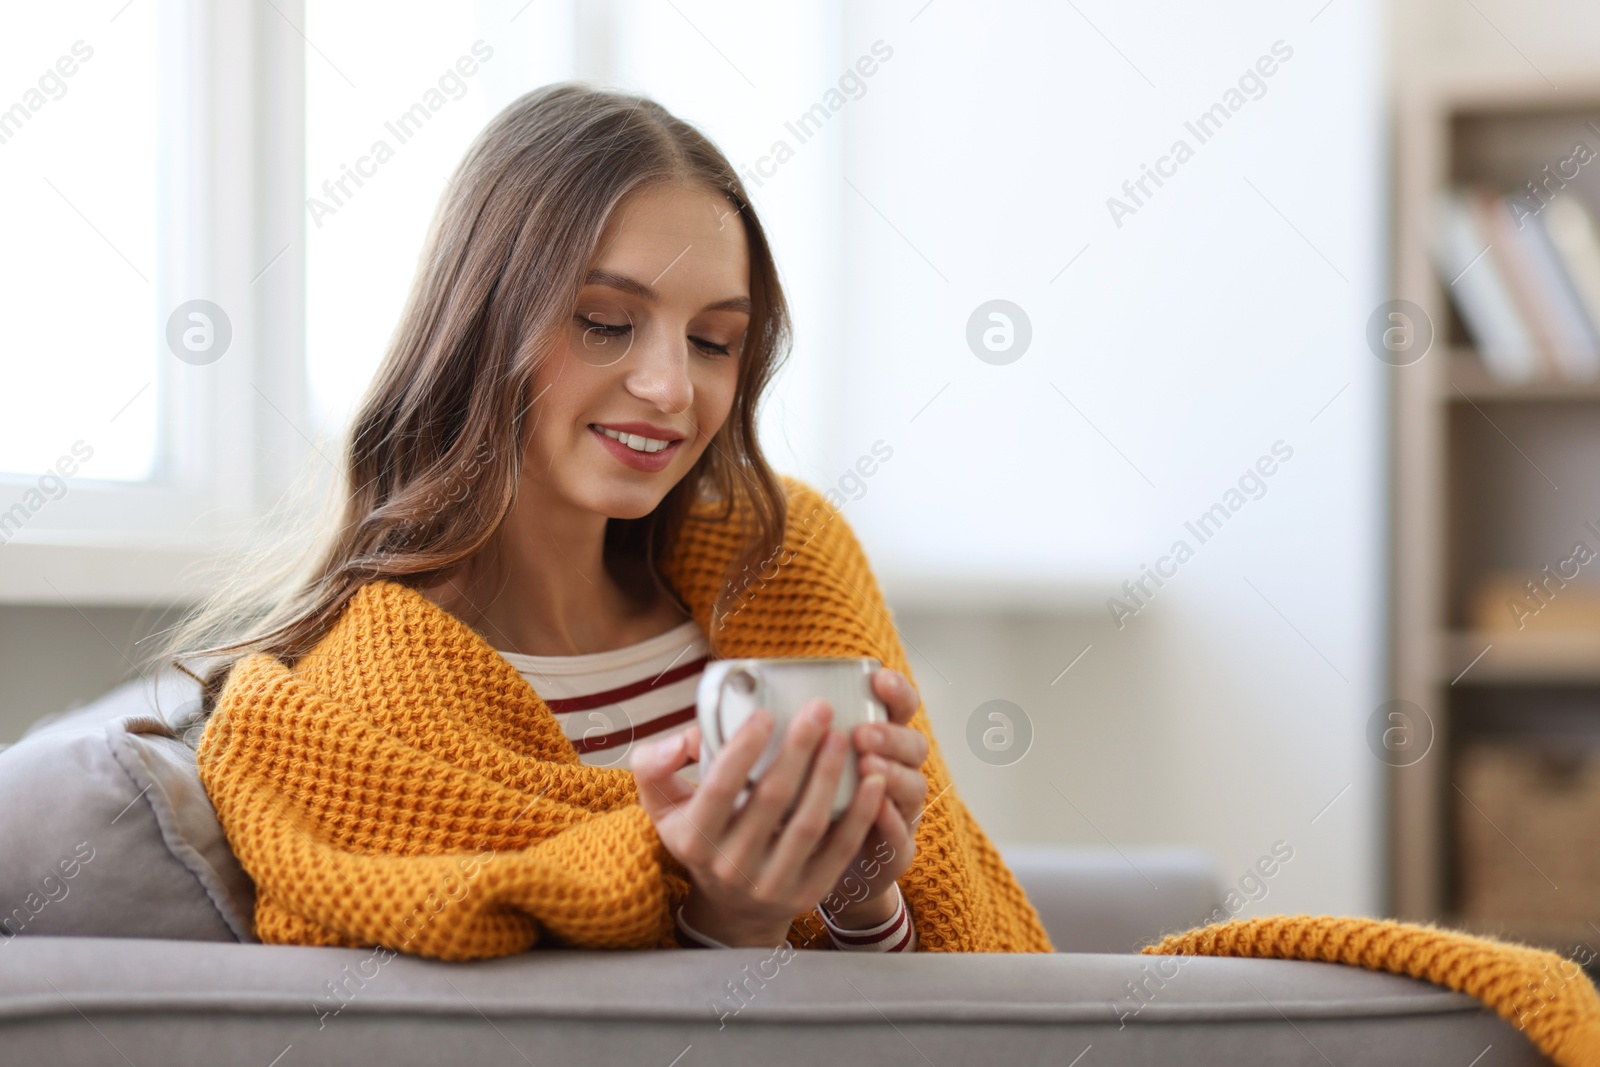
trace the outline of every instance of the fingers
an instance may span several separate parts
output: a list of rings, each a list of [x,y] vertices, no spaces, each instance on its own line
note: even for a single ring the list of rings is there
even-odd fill
[[[755,857],[763,854],[801,787],[814,753],[829,733],[843,733],[829,729],[833,711],[826,701],[819,698],[806,703],[791,723],[778,757],[762,774],[748,802],[736,817],[732,832],[730,854],[745,857]]]
[[[629,765],[634,774],[639,791],[641,804],[650,812],[672,804],[682,802],[694,794],[694,787],[674,773],[685,763],[684,735],[678,734],[654,744],[636,746],[629,752]]]
[[[807,866],[804,880],[816,886],[813,895],[819,898],[828,891],[859,850],[868,831],[877,818],[884,796],[885,781],[881,774],[873,774],[862,779],[850,806],[835,824]]]
[[[903,726],[911,720],[920,704],[920,697],[904,674],[891,668],[879,668],[872,676],[873,691],[885,705],[890,723]]]
[[[862,723],[853,728],[852,739],[857,750],[864,754],[876,755],[911,768],[921,768],[929,753],[929,744],[925,735],[910,726],[876,723]]]
[[[692,802],[692,818],[710,840],[721,840],[734,815],[733,803],[748,781],[750,772],[767,745],[774,723],[771,713],[758,708],[721,748],[702,777]]]
[[[814,764],[801,796],[784,824],[767,865],[766,877],[790,880],[800,877],[806,861],[830,826],[834,799],[849,753],[849,741],[841,730],[830,730],[820,747]]]
[[[890,846],[894,857],[905,857],[905,865],[902,870],[909,867],[910,857],[914,856],[916,848],[915,834],[909,822],[910,816],[905,815],[903,808],[893,803],[882,803],[875,823],[880,833]]]
[[[864,755],[857,760],[862,775],[876,773],[885,775],[887,785],[886,794],[905,820],[909,820],[921,811],[926,802],[929,789],[926,777],[920,770],[907,767],[897,762],[887,761],[880,757]]]
[[[888,794],[905,819],[912,819],[925,803],[928,791],[927,780],[921,769],[929,750],[928,740],[921,732],[907,726],[883,724],[857,724],[852,736],[860,755],[858,764],[862,775],[876,772],[885,774],[888,785]]]

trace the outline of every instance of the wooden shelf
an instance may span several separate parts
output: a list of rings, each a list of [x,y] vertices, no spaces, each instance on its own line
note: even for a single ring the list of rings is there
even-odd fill
[[[1600,97],[1600,75],[1591,64],[1553,64],[1541,62],[1542,73],[1528,65],[1519,64],[1496,70],[1450,66],[1420,69],[1413,83],[1421,88],[1441,111],[1453,113],[1540,112],[1570,110],[1592,107]]]
[[[1600,683],[1600,633],[1581,632],[1540,634],[1471,632],[1458,631],[1445,635],[1445,654],[1438,659],[1443,666],[1442,684],[1459,686],[1510,683],[1552,684]]]
[[[1562,401],[1600,401],[1600,378],[1586,381],[1551,378],[1542,378],[1520,383],[1506,382],[1494,377],[1473,349],[1454,349],[1447,354],[1448,372],[1440,377],[1441,398],[1451,402]]]
[[[1497,632],[1466,629],[1478,583],[1496,569],[1536,573],[1585,532],[1600,490],[1600,407],[1600,380],[1539,379],[1518,383],[1496,380],[1473,347],[1459,343],[1448,280],[1439,278],[1429,239],[1439,190],[1475,182],[1509,191],[1523,187],[1549,163],[1567,158],[1575,137],[1593,138],[1589,119],[1600,114],[1600,73],[1559,78],[1559,92],[1534,72],[1518,71],[1487,77],[1480,70],[1417,72],[1407,78],[1397,101],[1393,293],[1420,306],[1437,328],[1436,352],[1393,375],[1391,419],[1391,696],[1426,708],[1443,740],[1439,756],[1392,769],[1389,913],[1408,919],[1439,922],[1542,944],[1596,940],[1600,934],[1542,911],[1536,898],[1526,900],[1527,915],[1508,915],[1473,927],[1458,910],[1476,873],[1458,846],[1452,776],[1461,746],[1493,736],[1498,742],[1560,729],[1600,732],[1586,687],[1600,687],[1600,632]],[[1600,183],[1587,173],[1562,191],[1600,209]]]

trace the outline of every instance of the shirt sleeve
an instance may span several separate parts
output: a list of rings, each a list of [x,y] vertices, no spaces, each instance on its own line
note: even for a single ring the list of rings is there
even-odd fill
[[[675,911],[675,917],[678,945],[685,948],[729,948],[733,947],[695,930],[683,917],[683,906],[681,903]]]
[[[914,933],[913,919],[897,882],[895,886],[897,903],[895,913],[881,923],[864,929],[846,929],[837,925],[824,907],[818,908],[835,948],[841,951],[858,952],[902,952],[908,950]]]

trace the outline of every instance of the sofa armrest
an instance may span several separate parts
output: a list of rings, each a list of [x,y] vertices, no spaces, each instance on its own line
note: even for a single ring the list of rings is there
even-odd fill
[[[1166,934],[1203,924],[1223,902],[1217,868],[1206,852],[1174,847],[1127,848],[1119,850],[1031,844],[1000,846],[1001,855],[1034,905],[1058,952],[1103,953],[1130,953]]]

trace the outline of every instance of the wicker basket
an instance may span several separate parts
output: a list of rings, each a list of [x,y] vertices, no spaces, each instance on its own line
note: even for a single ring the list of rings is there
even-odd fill
[[[1478,923],[1530,921],[1541,925],[1570,923],[1575,930],[1600,921],[1600,751],[1591,747],[1525,743],[1469,744],[1458,755],[1453,794],[1457,832],[1458,906],[1463,917]]]
[[[1559,575],[1551,576],[1518,572],[1493,572],[1479,579],[1474,588],[1471,605],[1472,625],[1476,631],[1491,634],[1573,632],[1600,633],[1600,581],[1589,575],[1563,582]]]

